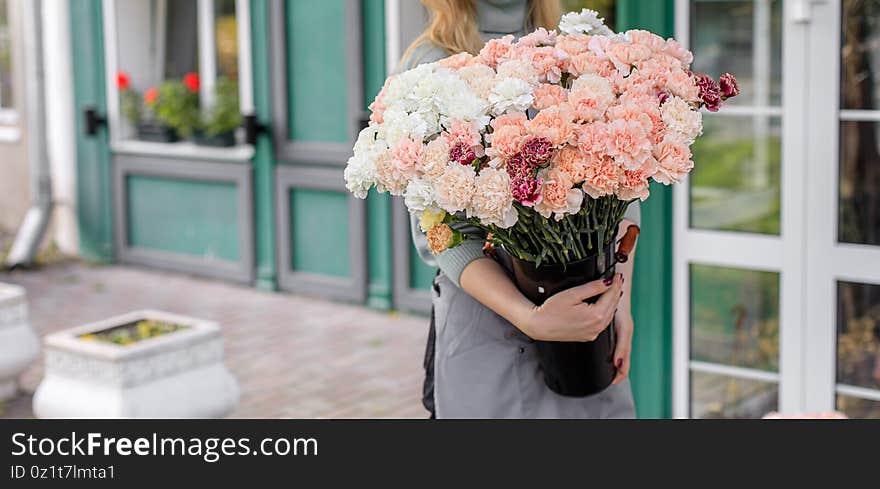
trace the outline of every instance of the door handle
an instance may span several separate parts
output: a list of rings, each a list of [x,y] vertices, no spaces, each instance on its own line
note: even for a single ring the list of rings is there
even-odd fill
[[[84,109],[85,132],[87,136],[96,136],[99,128],[107,125],[107,120],[106,116],[100,114],[95,106],[89,106]]]
[[[795,0],[792,4],[790,15],[790,19],[797,24],[806,24],[812,21],[812,11],[815,4],[824,4],[828,0]]]
[[[259,134],[268,132],[268,126],[260,122],[255,114],[243,115],[243,120],[242,125],[245,132],[245,143],[254,146],[257,144],[257,138]]]

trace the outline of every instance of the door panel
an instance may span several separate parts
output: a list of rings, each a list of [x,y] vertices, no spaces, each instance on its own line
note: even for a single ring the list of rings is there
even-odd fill
[[[362,2],[353,0],[331,0],[320,2],[288,1],[272,1],[269,7],[273,125],[273,134],[277,166],[275,170],[275,208],[277,227],[278,282],[281,288],[296,292],[358,302],[366,301],[368,273],[367,267],[366,202],[350,195],[344,188],[343,171],[364,115],[362,51],[363,31]]]

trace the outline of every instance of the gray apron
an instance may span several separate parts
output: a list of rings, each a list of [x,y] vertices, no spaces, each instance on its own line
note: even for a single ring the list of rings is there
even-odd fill
[[[512,324],[477,301],[441,273],[436,278],[432,291],[436,325],[435,381],[434,387],[436,414],[438,418],[580,418],[589,419],[634,418],[635,412],[629,379],[591,396],[579,398],[560,396],[549,389],[544,383],[533,341]]]

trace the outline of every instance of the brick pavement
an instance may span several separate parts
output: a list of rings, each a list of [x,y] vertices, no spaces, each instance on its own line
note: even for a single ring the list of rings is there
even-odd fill
[[[374,311],[360,307],[281,293],[270,293],[236,285],[177,274],[126,266],[92,266],[78,262],[55,263],[39,270],[0,273],[0,281],[20,284],[28,290],[32,324],[41,335],[136,309],[151,308],[214,320],[221,324],[225,340],[227,364],[242,386],[241,402],[231,417],[280,418],[351,417],[427,417],[420,403],[422,372],[421,363],[428,321],[424,317]],[[41,357],[22,375],[22,392],[19,397],[0,406],[0,417],[12,418],[31,417],[31,396],[43,374]]]

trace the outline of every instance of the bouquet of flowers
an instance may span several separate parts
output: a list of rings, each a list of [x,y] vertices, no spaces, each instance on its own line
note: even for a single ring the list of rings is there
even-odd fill
[[[371,188],[403,197],[408,211],[417,216],[433,253],[440,253],[470,238],[503,248],[512,258],[515,282],[527,297],[539,304],[555,291],[592,280],[614,268],[614,239],[629,203],[648,198],[650,180],[669,185],[680,180],[694,168],[690,147],[702,131],[701,108],[717,112],[723,101],[738,94],[736,78],[726,73],[719,80],[689,71],[694,56],[673,39],[665,39],[641,29],[617,34],[611,32],[593,10],[563,15],[557,32],[541,28],[515,41],[512,35],[489,41],[476,56],[464,52],[390,77],[371,106],[370,124],[360,134],[344,173],[348,190],[363,199]],[[545,364],[545,379],[552,389],[565,395],[585,395],[609,385],[614,373],[607,351],[613,351],[613,337],[609,328],[591,344],[564,344],[547,349],[562,376],[586,364],[602,366],[602,381],[569,383],[565,378],[553,380]]]
[[[666,184],[677,182],[693,168],[689,147],[702,132],[701,107],[717,112],[723,101],[738,94],[736,79],[727,73],[718,81],[689,71],[693,56],[677,42],[639,29],[614,35],[591,10],[564,15],[559,25],[561,33],[539,29],[514,42],[513,35],[489,41],[476,57],[464,52],[390,77],[372,104],[369,126],[360,133],[344,174],[348,190],[363,199],[371,187],[403,197],[408,210],[419,217],[432,251],[437,254],[467,239],[486,239],[485,235],[463,235],[449,224],[465,222],[490,234],[489,241],[520,259],[537,263],[569,263],[598,252],[611,241],[630,201],[648,198],[650,179]]]

